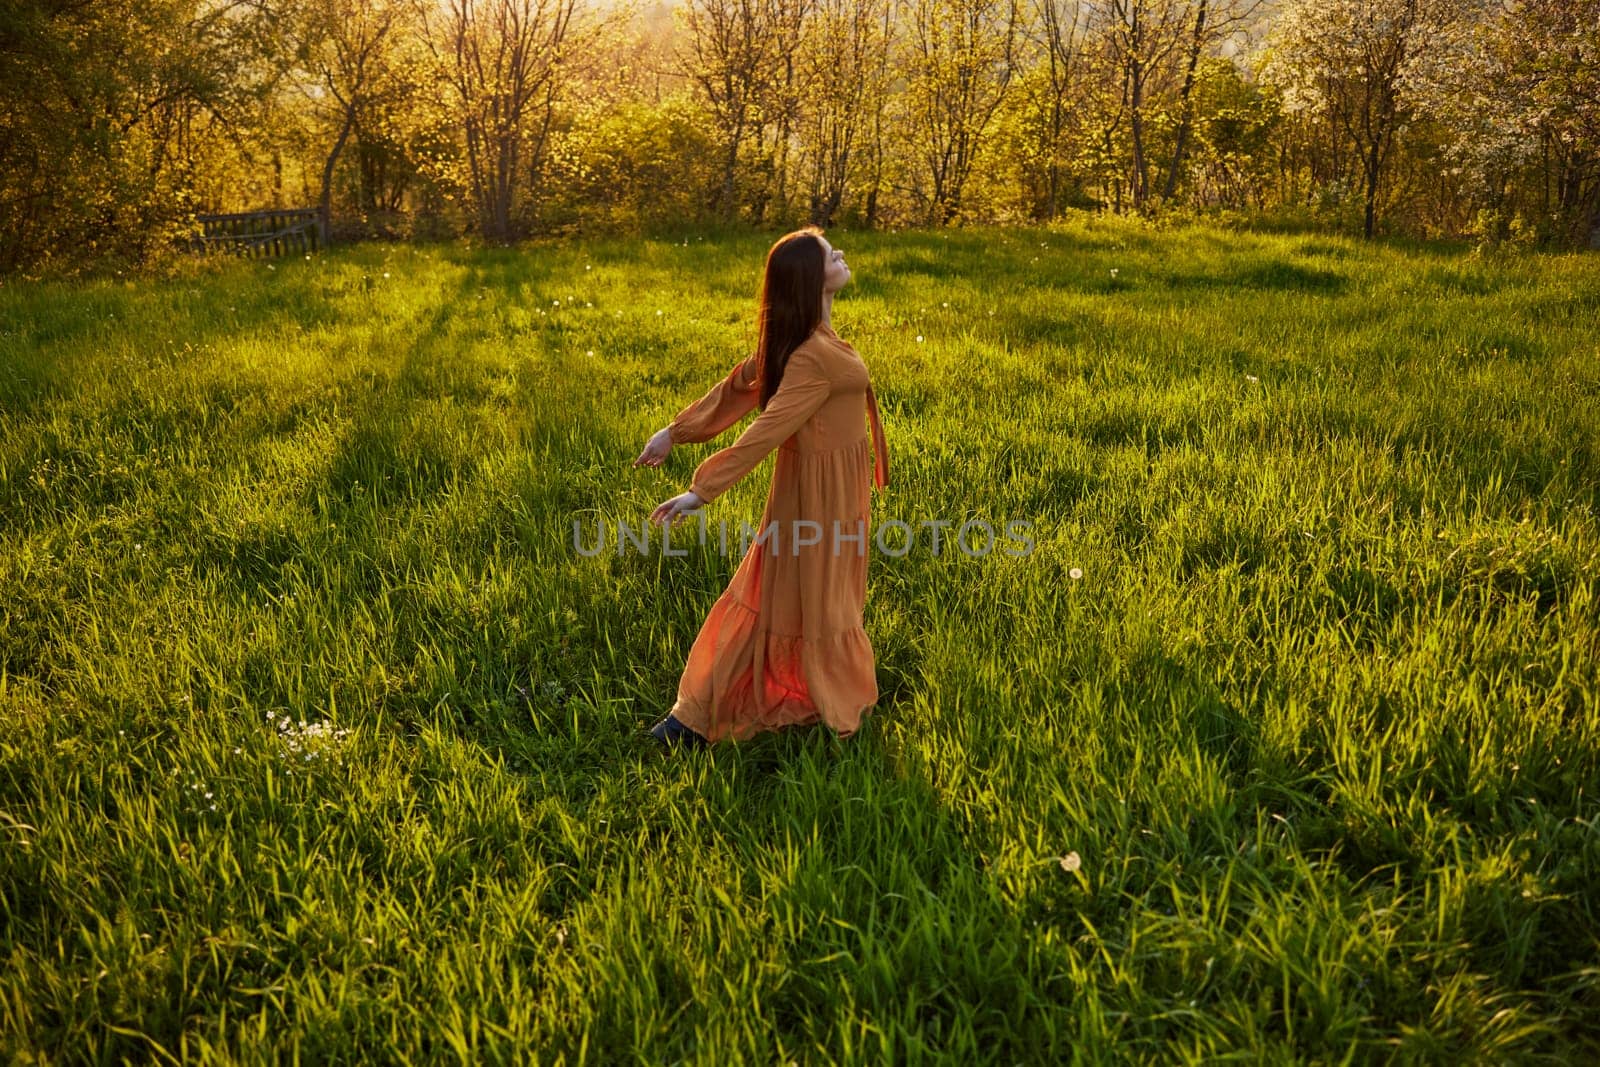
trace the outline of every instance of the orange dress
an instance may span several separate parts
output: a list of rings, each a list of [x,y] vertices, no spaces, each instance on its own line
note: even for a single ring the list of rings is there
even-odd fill
[[[712,607],[688,655],[672,711],[679,721],[712,741],[821,721],[842,737],[853,734],[878,697],[873,649],[864,628],[863,615],[871,542],[869,473],[877,486],[887,486],[888,456],[867,367],[855,351],[824,323],[789,357],[780,386],[756,420],[729,446],[706,458],[695,470],[690,487],[703,501],[712,502],[776,449],[771,485],[762,518],[748,536],[749,547],[726,589]],[[757,406],[761,372],[753,354],[734,368],[723,381],[677,415],[668,429],[674,444],[711,440]],[[738,543],[737,523],[729,523],[728,543]],[[708,532],[708,544],[721,540]]]

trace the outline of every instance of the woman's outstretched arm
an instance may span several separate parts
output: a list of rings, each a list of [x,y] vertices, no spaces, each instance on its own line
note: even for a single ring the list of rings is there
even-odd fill
[[[723,380],[714,386],[702,397],[682,410],[667,427],[672,444],[703,442],[715,437],[754,409],[759,398],[760,382],[756,356],[752,354],[735,366]]]
[[[760,415],[733,444],[709,456],[695,471],[690,488],[702,501],[709,502],[724,492],[755,467],[762,459],[803,425],[825,403],[833,384],[816,354],[802,348],[791,354],[778,389]]]

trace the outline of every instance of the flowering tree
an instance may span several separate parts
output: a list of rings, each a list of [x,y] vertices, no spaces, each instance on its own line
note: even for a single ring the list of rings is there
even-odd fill
[[[1267,74],[1282,90],[1286,110],[1323,118],[1355,158],[1364,194],[1364,234],[1369,237],[1375,232],[1380,190],[1399,135],[1423,100],[1447,45],[1468,22],[1475,0],[1289,0],[1274,26]]]
[[[1496,4],[1496,17],[1479,28],[1466,62],[1458,67],[1461,86],[1448,113],[1459,133],[1458,154],[1472,172],[1494,217],[1503,221],[1514,201],[1521,199],[1522,211],[1539,219],[1537,228],[1572,243],[1600,244],[1600,0],[1503,0]]]

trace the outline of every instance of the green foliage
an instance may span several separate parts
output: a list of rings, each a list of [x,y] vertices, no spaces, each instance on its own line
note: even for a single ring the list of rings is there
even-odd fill
[[[712,203],[717,175],[717,149],[707,132],[709,121],[706,111],[686,95],[676,93],[657,106],[635,101],[571,116],[557,134],[545,180],[547,193],[541,210],[550,222],[575,222],[605,230],[638,232],[701,217]]]
[[[1262,189],[1270,186],[1271,172],[1276,163],[1276,137],[1281,119],[1281,105],[1276,95],[1248,79],[1232,61],[1207,58],[1197,68],[1194,90],[1195,140],[1192,158],[1184,178],[1194,182],[1196,200],[1233,209],[1245,209],[1263,203]]]
[[[987,219],[1015,224],[1052,219],[1072,208],[1089,207],[1093,203],[1085,191],[1087,176],[1075,161],[1076,146],[1082,138],[1081,117],[1067,109],[1061,116],[1059,133],[1046,70],[1037,67],[1020,73],[986,130],[968,198],[972,209]]]
[[[705,449],[680,447],[660,470],[629,467],[647,437],[747,351],[763,237],[544,244],[493,252],[372,245],[159,282],[9,285],[0,291],[0,1051],[4,1061],[491,1062],[915,1062],[1589,1062],[1597,1056],[1594,955],[1600,940],[1600,644],[1595,271],[1581,256],[1469,257],[1448,249],[1075,220],[1056,227],[851,236],[856,277],[833,317],[873,369],[896,471],[873,519],[1028,519],[1033,553],[873,555],[867,609],[882,698],[861,735],[842,743],[815,729],[664,759],[643,731],[669,704],[685,651],[738,561],[690,540],[683,556],[575,552],[573,521],[633,524],[682,486]],[[764,465],[710,509],[709,521],[754,520],[769,489]]]
[[[70,270],[97,258],[136,263],[169,246],[195,208],[199,174],[220,172],[232,158],[229,116],[247,106],[258,89],[259,60],[272,46],[250,14],[221,18],[205,0],[99,0],[92,4],[57,1],[26,3],[12,1],[0,8],[0,194],[0,271],[43,267]]]

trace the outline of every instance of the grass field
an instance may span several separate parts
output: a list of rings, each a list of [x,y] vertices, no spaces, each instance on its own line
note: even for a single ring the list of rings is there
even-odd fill
[[[173,279],[0,287],[0,1058],[12,1063],[97,1061],[896,1063],[1144,1060],[1572,1062],[1600,1057],[1600,258],[1478,259],[1458,250],[1086,221],[1049,230],[830,236],[857,272],[833,319],[872,367],[894,465],[873,520],[1031,520],[1032,553],[873,555],[867,612],[883,697],[865,729],[847,742],[815,729],[667,757],[643,731],[669,707],[687,648],[738,559],[692,543],[685,557],[574,551],[573,520],[633,523],[681,490],[710,446],[679,447],[659,470],[630,466],[646,439],[750,350],[763,236],[537,246],[515,251],[369,246]],[[757,519],[771,461],[707,509],[712,522]]]

